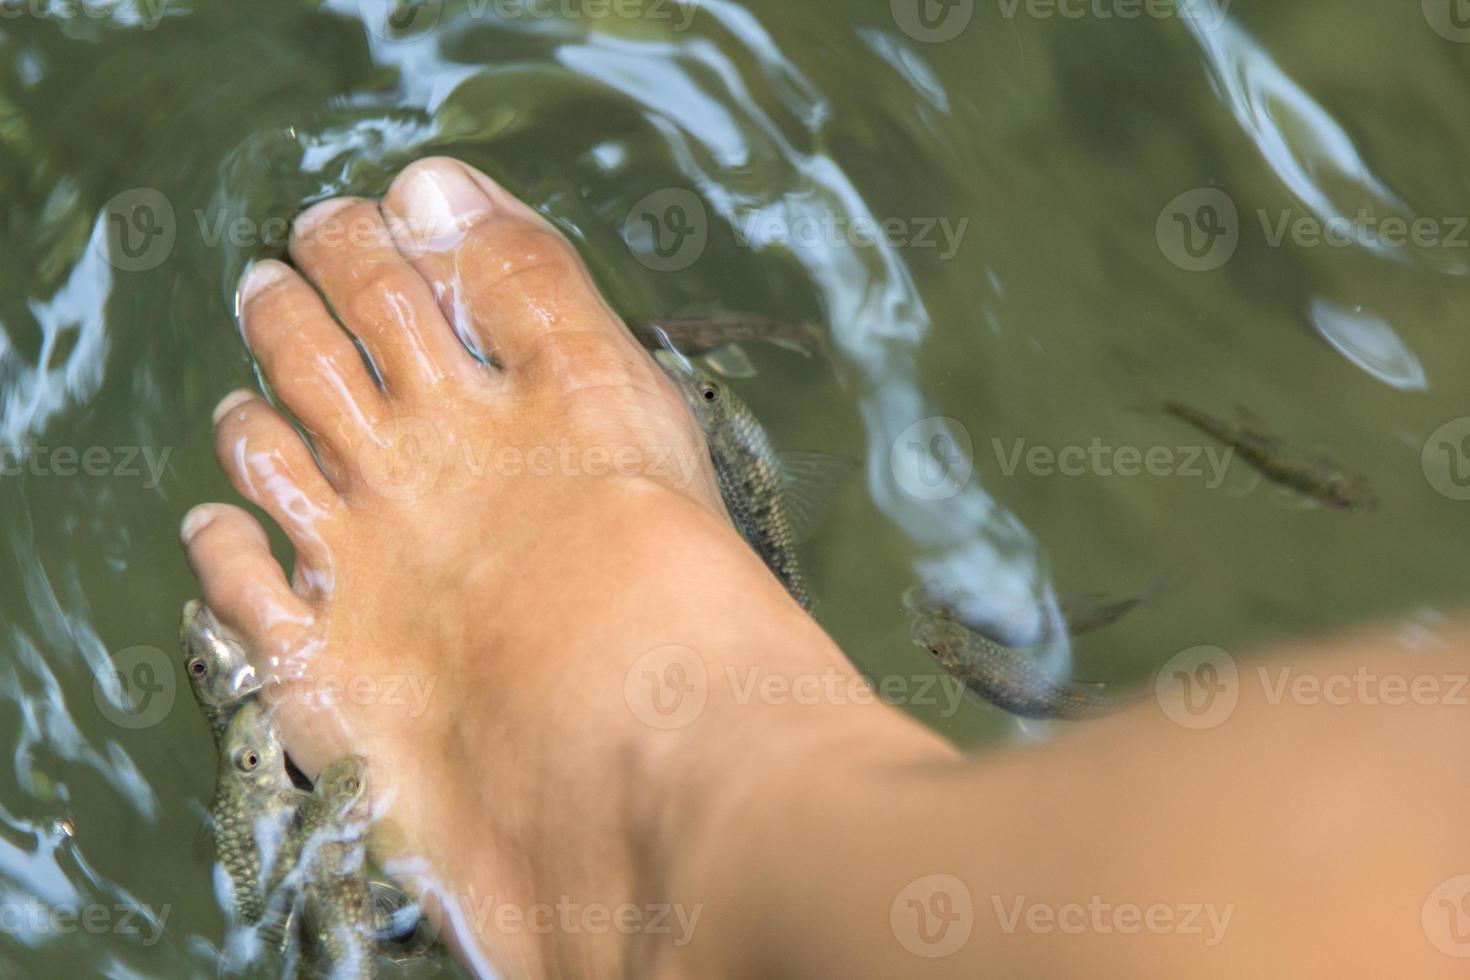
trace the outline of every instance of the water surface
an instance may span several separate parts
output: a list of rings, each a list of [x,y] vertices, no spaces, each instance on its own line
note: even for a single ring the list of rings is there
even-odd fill
[[[195,593],[175,542],[178,519],[196,501],[234,498],[211,458],[208,410],[231,387],[259,384],[234,322],[234,282],[249,260],[281,253],[286,222],[305,204],[339,193],[380,194],[401,165],[426,154],[452,154],[491,173],[574,239],[616,308],[630,314],[722,305],[827,322],[835,340],[831,363],[753,349],[758,376],[735,383],[783,447],[842,454],[864,462],[807,551],[822,620],[857,662],[920,717],[976,748],[1019,735],[997,711],[935,694],[929,660],[909,643],[898,594],[921,578],[967,588],[1019,633],[1042,634],[1055,595],[1168,588],[1107,633],[1037,650],[1056,668],[1090,678],[1139,683],[1178,651],[1204,643],[1244,656],[1262,644],[1376,619],[1424,641],[1463,596],[1470,472],[1466,310],[1470,36],[1441,4],[1245,0],[1125,18],[1126,2],[1053,6],[1008,0],[843,3],[428,4],[391,14],[384,2],[155,2],[110,8],[9,7],[0,25],[0,443],[6,451],[0,485],[0,723],[15,749],[0,782],[0,973],[19,976],[212,977],[221,930],[201,813],[214,787],[210,745],[172,656],[179,606]],[[1239,403],[1296,444],[1328,450],[1371,480],[1383,504],[1366,516],[1309,508],[1236,463],[1216,482],[1184,465],[1203,438],[1153,409],[1166,394],[1226,415]],[[1061,474],[1031,452],[1096,446],[1110,461]],[[99,927],[64,929],[41,911],[104,905]],[[1169,465],[1126,476],[1128,451],[1168,450]],[[444,964],[420,964],[402,975],[451,975]]]

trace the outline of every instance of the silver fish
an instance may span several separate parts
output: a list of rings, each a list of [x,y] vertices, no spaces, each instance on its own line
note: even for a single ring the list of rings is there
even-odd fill
[[[930,614],[915,617],[910,634],[916,645],[927,651],[943,669],[959,679],[978,696],[1016,716],[1031,719],[1080,720],[1111,713],[1138,701],[1137,695],[1108,695],[1087,685],[1053,679],[1029,656],[993,641],[944,616]]]
[[[303,891],[303,927],[317,973],[333,980],[373,980],[378,977],[374,896],[366,875],[367,833],[371,818],[366,762],[361,756],[347,756],[331,764],[321,775],[311,801],[303,807],[301,826],[309,835],[300,848],[305,867]]]
[[[210,609],[198,598],[185,603],[180,626],[180,643],[185,659],[185,671],[200,709],[210,727],[217,750],[230,720],[241,705],[258,694],[262,686],[253,667],[249,663],[243,642],[219,622]],[[311,783],[287,755],[286,767],[293,783],[298,789],[311,790]]]
[[[261,686],[240,642],[221,625],[207,606],[198,598],[185,604],[180,626],[180,644],[185,660],[185,671],[197,702],[209,725],[218,748],[231,718],[242,703],[259,691]]]
[[[1233,448],[1251,465],[1269,479],[1336,508],[1352,511],[1376,510],[1377,498],[1365,479],[1350,474],[1334,461],[1321,456],[1294,449],[1282,442],[1247,425],[1230,422],[1175,401],[1165,401],[1162,410]]]
[[[703,357],[714,370],[727,376],[747,377],[756,373],[740,345],[753,342],[771,344],[810,357],[814,351],[826,351],[828,346],[826,330],[809,321],[794,322],[775,319],[760,313],[733,311],[629,317],[626,322],[637,339],[649,350],[672,349],[687,357]]]
[[[250,926],[261,922],[266,912],[265,882],[272,873],[296,809],[309,795],[293,787],[285,766],[285,757],[272,721],[258,702],[248,701],[238,708],[229,722],[221,742],[216,793],[211,809],[215,834],[216,860],[229,879],[234,915],[237,921]]]
[[[790,593],[808,611],[813,605],[796,550],[798,541],[818,522],[826,507],[825,492],[838,483],[849,467],[843,459],[812,453],[776,453],[763,426],[733,391],[669,351],[657,351],[654,355],[679,388],[704,433],[721,495],[738,530]]]
[[[1044,621],[1041,606],[1018,602],[1001,607],[1015,615],[992,616],[982,621],[968,611],[971,597],[958,592],[940,592],[917,585],[904,594],[904,607],[916,615],[936,615],[954,621],[1004,646],[1033,646],[1046,638],[1044,633],[1022,630],[1020,623]],[[1075,638],[1113,624],[1155,595],[1155,590],[1119,598],[1104,595],[1060,596],[1057,601],[1057,608],[1065,634]]]
[[[266,889],[273,910],[278,910],[275,920],[284,920],[309,874],[312,851],[326,835],[336,833],[342,817],[339,811],[349,804],[357,790],[355,784],[364,784],[366,779],[365,761],[359,756],[354,755],[337,760],[321,773],[313,792],[303,800],[282,847],[280,856]],[[387,882],[373,879],[368,881],[373,903],[370,931],[372,938],[383,943],[384,950],[395,959],[409,959],[425,954],[429,945],[419,933],[420,911],[418,904],[401,889]]]

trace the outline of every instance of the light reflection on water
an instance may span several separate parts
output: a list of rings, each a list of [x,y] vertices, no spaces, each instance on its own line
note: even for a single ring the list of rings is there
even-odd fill
[[[1425,436],[1468,410],[1453,373],[1470,347],[1462,322],[1463,249],[1392,245],[1354,232],[1343,248],[1268,240],[1278,214],[1348,223],[1363,210],[1410,219],[1467,213],[1458,134],[1446,127],[1432,153],[1397,137],[1395,109],[1450,102],[1468,53],[1432,32],[1414,9],[1389,14],[1371,3],[1300,3],[1290,15],[1239,1],[1218,19],[1057,21],[978,9],[957,38],[933,45],[905,35],[882,3],[849,10],[710,0],[682,20],[497,19],[451,4],[429,32],[403,40],[381,29],[386,3],[217,3],[172,6],[161,25],[16,20],[1,24],[0,167],[10,221],[0,251],[0,438],[21,471],[0,477],[3,565],[0,720],[12,734],[13,766],[0,768],[0,903],[142,905],[165,925],[154,943],[116,929],[70,935],[34,927],[0,937],[0,964],[8,975],[212,976],[221,930],[199,817],[214,780],[208,740],[178,679],[157,723],[129,730],[108,719],[92,677],[118,651],[152,647],[170,666],[178,608],[193,592],[174,540],[178,517],[199,499],[231,499],[208,448],[208,410],[223,392],[254,379],[232,320],[235,278],[252,258],[280,252],[278,227],[305,204],[338,193],[378,194],[403,163],[430,152],[460,156],[506,182],[576,240],[615,306],[629,315],[713,303],[831,324],[834,365],[752,350],[760,376],[737,385],[782,446],[862,457],[862,473],[808,551],[821,618],[864,669],[876,675],[933,673],[909,639],[898,595],[916,580],[972,592],[970,612],[1026,640],[1056,635],[1056,595],[1145,589],[1185,566],[1184,583],[1074,651],[1059,637],[1036,650],[1054,670],[1133,682],[1196,642],[1238,649],[1371,616],[1397,618],[1421,634],[1458,600],[1463,514],[1420,470]],[[1172,445],[1193,438],[1147,408],[1162,393],[1223,413],[1240,401],[1296,442],[1329,445],[1381,489],[1383,512],[1363,519],[1288,506],[1240,472],[1218,493],[1185,479],[1007,473],[997,445]],[[1234,256],[1212,272],[1185,272],[1155,235],[1167,202],[1198,187],[1224,190],[1239,210]],[[637,201],[674,188],[695,193],[708,237],[702,253],[676,272],[649,268],[627,220]],[[973,471],[956,493],[928,500],[901,461],[905,432],[937,416],[963,427]],[[118,195],[143,187],[167,198],[177,241],[147,269],[118,260]],[[996,713],[968,702],[956,716],[919,703],[909,709],[969,745],[1016,735]],[[1346,97],[1358,65],[1322,53],[1368,31],[1393,62],[1374,79],[1377,102]],[[107,448],[115,473],[65,476],[48,453],[58,446]],[[156,484],[117,465],[126,446],[167,456]],[[915,242],[919,226],[962,229],[951,251]],[[853,237],[897,218],[905,241]]]

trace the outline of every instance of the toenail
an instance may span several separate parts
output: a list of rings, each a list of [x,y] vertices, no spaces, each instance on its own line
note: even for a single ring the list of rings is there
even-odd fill
[[[271,286],[285,279],[290,273],[289,267],[279,262],[267,260],[254,263],[242,278],[239,288],[241,303],[248,303],[252,298]]]
[[[348,197],[340,197],[326,200],[311,206],[296,217],[292,226],[292,236],[299,239],[320,227],[325,220],[355,203],[357,199]]]
[[[239,389],[225,396],[216,406],[212,414],[212,420],[216,425],[230,412],[252,398],[257,397],[253,391],[246,389]]]
[[[453,161],[436,159],[417,163],[404,172],[391,194],[393,208],[400,223],[395,230],[404,231],[412,241],[423,242],[462,230],[497,207],[497,203],[462,167]]]
[[[194,539],[201,530],[213,522],[217,515],[215,508],[207,504],[202,504],[194,507],[186,513],[181,523],[180,530],[180,536],[183,543],[187,545]]]

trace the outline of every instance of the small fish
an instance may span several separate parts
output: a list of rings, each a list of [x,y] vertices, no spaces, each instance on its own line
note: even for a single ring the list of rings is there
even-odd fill
[[[249,662],[242,642],[220,623],[209,608],[198,598],[185,604],[180,627],[180,643],[185,659],[185,671],[200,709],[210,727],[217,749],[231,719],[241,705],[258,694],[262,686]],[[298,789],[311,790],[311,783],[288,756],[285,765],[293,783]]]
[[[1039,606],[1017,603],[1013,606],[1015,614],[989,618],[982,622],[966,611],[970,604],[969,597],[959,593],[939,593],[923,586],[915,586],[904,595],[904,607],[916,615],[932,614],[950,619],[1005,646],[1032,646],[1045,639],[1044,634],[1023,631],[1020,625],[1024,611],[1026,621],[1042,621],[1045,630],[1043,610]],[[1067,635],[1073,638],[1101,629],[1118,621],[1155,594],[1151,591],[1119,598],[1103,595],[1063,596],[1057,599],[1057,608]]]
[[[650,350],[673,349],[687,357],[705,357],[713,369],[728,376],[745,377],[755,373],[747,357],[738,345],[755,342],[771,344],[810,357],[813,351],[826,351],[828,342],[826,331],[810,321],[794,322],[779,320],[757,313],[733,311],[714,312],[628,318],[627,322],[634,335]]]
[[[185,659],[185,671],[197,702],[209,725],[218,748],[231,719],[244,701],[253,696],[261,687],[240,642],[224,629],[207,606],[198,598],[185,604],[180,627],[180,643]]]
[[[655,357],[678,386],[705,435],[721,495],[738,530],[797,601],[809,611],[813,604],[797,555],[796,544],[821,520],[831,496],[827,491],[838,484],[849,468],[845,460],[813,453],[776,453],[764,428],[735,393],[669,351],[655,351]]]
[[[362,756],[347,756],[331,764],[321,775],[311,801],[303,807],[302,824],[313,828],[300,853],[305,864],[303,926],[317,974],[334,980],[372,980],[378,976],[374,895],[366,874],[367,831],[372,818],[366,764]]]
[[[1107,714],[1136,702],[1137,695],[1112,696],[1076,682],[1056,680],[1047,675],[1031,657],[999,644],[941,615],[921,615],[914,618],[910,634],[915,644],[926,650],[947,672],[963,681],[968,688],[980,697],[1014,715],[1027,719],[1080,720]]]
[[[265,891],[278,920],[289,918],[289,909],[309,876],[312,851],[326,835],[334,833],[342,818],[338,811],[354,796],[356,786],[366,782],[365,761],[354,754],[338,760],[327,767],[319,777],[315,790],[304,799],[281,849],[281,855]],[[368,880],[373,902],[371,937],[387,945],[395,959],[409,959],[428,951],[417,934],[420,916],[419,905],[401,889],[384,881]]]
[[[1374,510],[1377,505],[1376,497],[1364,479],[1350,475],[1331,459],[1296,450],[1244,424],[1233,423],[1175,401],[1164,401],[1163,410],[1233,448],[1251,465],[1269,479],[1328,505],[1350,511]]]
[[[273,722],[258,702],[248,700],[235,711],[221,741],[216,793],[211,810],[215,833],[216,860],[228,879],[236,921],[250,926],[261,922],[266,912],[265,883],[273,874],[285,837],[298,808],[310,796],[293,786],[285,766],[285,757]]]
[[[1146,593],[1116,598],[1104,595],[1068,596],[1060,597],[1059,610],[1070,636],[1075,637],[1112,625],[1151,597]]]

